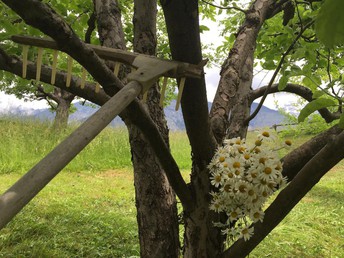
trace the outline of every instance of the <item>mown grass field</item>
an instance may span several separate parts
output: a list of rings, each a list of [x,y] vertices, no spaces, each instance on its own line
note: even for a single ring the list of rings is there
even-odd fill
[[[127,132],[123,129],[108,129],[103,132],[74,160],[5,228],[0,231],[0,257],[122,257],[139,256],[133,178]],[[253,252],[250,257],[322,257],[340,258],[344,257],[344,166],[343,161],[326,175],[269,236]],[[0,118],[0,191],[3,192],[35,164],[72,130],[73,126],[61,135],[51,133],[48,124],[37,121],[21,121],[16,119]],[[184,133],[171,133],[171,149],[186,178],[190,167],[190,148]],[[295,138],[296,146],[306,139]]]

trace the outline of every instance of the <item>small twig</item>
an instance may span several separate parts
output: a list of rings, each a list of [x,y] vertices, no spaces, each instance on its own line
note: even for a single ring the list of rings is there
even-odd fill
[[[330,71],[330,55],[331,53],[329,48],[328,50],[328,54],[326,58],[327,58],[327,72],[330,84],[332,81],[332,77]]]
[[[244,13],[245,15],[246,13],[246,11],[238,7],[233,6],[229,7],[226,7],[214,4],[209,2],[205,0],[202,0],[202,2],[203,2],[214,7],[225,10],[231,10],[231,9],[239,11]]]
[[[258,113],[263,105],[264,102],[268,94],[273,83],[282,67],[283,62],[287,55],[288,55],[295,45],[306,29],[308,29],[314,22],[313,20],[303,27],[303,28],[299,33],[295,39],[293,41],[287,50],[283,53],[279,63],[276,69],[275,70],[273,75],[269,83],[261,100],[256,109],[245,122],[248,124],[250,120],[252,120]]]
[[[93,32],[94,31],[96,26],[95,25],[96,17],[95,12],[93,12],[90,17],[88,21],[87,22],[88,26],[87,30],[85,34],[85,43],[89,43],[90,45],[91,41],[91,36]]]
[[[302,20],[299,9],[298,5],[299,4],[295,1],[297,13],[298,18],[301,26],[301,31],[303,29],[303,25]]]

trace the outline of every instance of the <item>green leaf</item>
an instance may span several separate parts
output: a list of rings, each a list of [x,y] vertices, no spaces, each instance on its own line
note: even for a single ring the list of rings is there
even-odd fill
[[[200,25],[199,28],[201,33],[205,31],[210,31],[209,27],[208,27],[204,25]]]
[[[316,33],[320,41],[325,44],[326,47],[332,48],[337,45],[344,43],[344,14],[343,16],[344,10],[344,0],[326,0],[322,6],[317,17],[315,27]]]
[[[280,78],[278,86],[278,90],[280,91],[284,90],[287,85],[289,78],[289,77],[284,75]]]
[[[336,102],[332,99],[320,98],[315,100],[314,100],[307,104],[301,111],[298,117],[298,121],[301,122],[303,122],[309,115],[318,110],[322,108],[324,108],[336,105]]]
[[[340,117],[338,126],[343,129],[344,129],[344,113],[342,113]]]
[[[315,99],[320,97],[324,95],[325,94],[324,91],[319,90],[315,90],[313,93],[312,97]]]

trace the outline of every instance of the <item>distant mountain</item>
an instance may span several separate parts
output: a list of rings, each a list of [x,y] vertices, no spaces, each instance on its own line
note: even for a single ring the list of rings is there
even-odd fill
[[[269,127],[275,124],[283,123],[284,117],[278,111],[270,109],[264,106],[263,106],[258,114],[250,123],[250,129],[258,128],[263,127]],[[182,115],[181,109],[175,112],[175,105],[176,103],[174,99],[169,106],[165,107],[165,112],[168,125],[171,131],[181,130],[185,130],[185,127]],[[54,118],[54,114],[48,109],[31,109],[16,107],[18,108],[13,108],[9,111],[9,115],[28,116],[32,116],[39,119],[44,120],[51,120]],[[86,120],[90,116],[97,111],[98,107],[94,105],[88,104],[83,105],[79,102],[74,104],[77,110],[77,111],[71,114],[69,121],[82,122]],[[124,126],[124,124],[120,118],[117,116],[111,124],[111,126]],[[252,113],[256,108],[258,104],[254,103],[251,108]],[[211,104],[209,101],[208,105],[210,111]]]

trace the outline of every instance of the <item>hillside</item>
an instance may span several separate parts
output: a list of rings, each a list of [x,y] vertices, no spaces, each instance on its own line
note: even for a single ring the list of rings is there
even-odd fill
[[[250,127],[251,129],[263,127],[269,127],[275,124],[283,122],[284,118],[278,111],[270,109],[264,106],[263,106],[259,113],[250,123]],[[185,130],[185,127],[183,119],[181,110],[175,111],[175,101],[172,101],[171,104],[164,109],[166,115],[169,128],[173,131],[180,130]],[[54,114],[47,109],[25,109],[18,107],[20,108],[12,108],[9,115],[20,116],[32,116],[44,120],[51,120],[54,118]],[[89,104],[83,105],[80,102],[75,104],[77,111],[70,115],[70,122],[76,121],[80,122],[84,121],[98,109],[94,105]],[[118,116],[111,124],[113,126],[124,126],[124,124]],[[251,110],[251,113],[257,107],[257,103],[253,103]],[[208,103],[210,110],[211,103]]]

